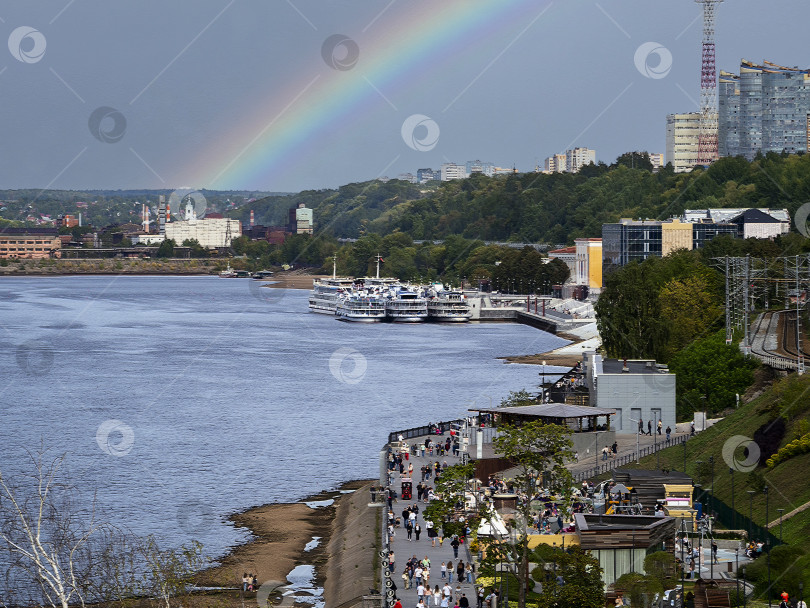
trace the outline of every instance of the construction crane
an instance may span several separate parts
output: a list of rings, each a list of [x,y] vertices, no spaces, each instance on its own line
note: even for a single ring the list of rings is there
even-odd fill
[[[698,164],[708,166],[718,158],[718,123],[717,88],[715,49],[715,16],[717,5],[724,0],[694,0],[703,6],[703,29],[701,81],[700,118],[698,146]]]

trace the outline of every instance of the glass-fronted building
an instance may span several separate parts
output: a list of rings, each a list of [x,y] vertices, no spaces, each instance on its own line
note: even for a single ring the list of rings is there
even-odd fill
[[[810,71],[797,68],[789,68],[768,62],[757,64],[742,60],[739,77],[722,71],[719,83],[719,150],[721,156],[743,156],[751,160],[760,152],[794,153],[810,151],[808,136],[810,108]]]
[[[602,225],[603,276],[634,261],[641,262],[650,257],[661,257],[680,249],[690,250],[703,247],[709,240],[724,233],[736,238],[740,229],[737,224],[727,222],[719,223],[708,220],[693,222],[683,222],[677,219],[667,221],[631,220],[623,219],[619,223]]]

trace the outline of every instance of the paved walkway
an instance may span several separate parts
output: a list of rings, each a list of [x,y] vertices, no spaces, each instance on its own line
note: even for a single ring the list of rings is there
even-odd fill
[[[436,538],[435,548],[431,546],[431,540],[428,536],[423,513],[427,503],[420,501],[417,520],[422,529],[419,540],[413,535],[413,541],[408,541],[404,525],[395,529],[394,541],[391,546],[395,554],[395,568],[393,575],[397,588],[397,595],[402,602],[403,608],[416,608],[418,600],[415,585],[406,590],[402,576],[407,560],[413,556],[423,560],[426,555],[431,562],[429,584],[431,591],[438,585],[441,590],[447,579],[441,580],[441,563],[450,561],[453,565],[452,587],[454,601],[457,596],[457,579],[455,569],[460,558],[467,565],[471,559],[466,543],[459,546],[458,558],[454,557],[453,549],[450,545],[450,538],[446,538],[442,546]],[[426,452],[426,457],[409,455],[409,460],[404,461],[407,475],[407,465],[413,463],[413,498],[409,500],[398,499],[393,505],[394,515],[400,518],[405,507],[416,503],[416,487],[421,480],[421,466],[435,463],[437,459],[441,464],[445,461],[450,465],[460,463],[460,458],[449,455],[442,457],[429,457]],[[465,582],[460,585],[460,592],[466,594],[471,607],[476,607],[476,591],[474,585]],[[397,470],[393,476],[392,486],[401,498],[401,479]],[[407,440],[408,446],[423,444],[425,437]],[[426,606],[437,606],[431,596],[429,605],[426,598]],[[427,483],[433,488],[433,477]],[[440,439],[446,439],[446,434]]]

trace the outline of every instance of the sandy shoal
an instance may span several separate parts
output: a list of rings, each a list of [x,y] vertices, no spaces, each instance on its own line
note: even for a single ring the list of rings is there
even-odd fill
[[[287,576],[295,566],[304,563],[317,563],[327,561],[326,548],[332,532],[332,526],[338,506],[352,494],[342,494],[338,491],[329,491],[306,499],[301,503],[274,504],[259,506],[231,516],[230,520],[238,527],[247,528],[253,537],[250,541],[233,549],[229,554],[219,560],[219,564],[202,573],[200,584],[215,587],[240,587],[243,573],[255,574],[260,582],[276,581],[283,584],[287,582]],[[331,498],[336,501],[331,505],[311,509],[304,502],[325,500]],[[314,537],[321,537],[319,546],[312,551],[304,552],[305,545]],[[340,490],[353,490],[369,482],[360,481],[344,483]]]

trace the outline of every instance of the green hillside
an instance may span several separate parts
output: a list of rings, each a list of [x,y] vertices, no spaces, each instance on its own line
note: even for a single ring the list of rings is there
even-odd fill
[[[551,174],[531,173],[494,176],[474,175],[468,179],[419,185],[397,180],[357,183],[330,190],[306,191],[290,196],[273,196],[251,202],[230,214],[246,221],[252,208],[258,222],[269,226],[286,222],[286,210],[302,202],[313,209],[316,229],[326,235],[355,238],[370,233],[385,235],[399,230],[418,240],[443,238],[454,234],[470,239],[558,244],[571,242],[573,238],[600,236],[602,224],[616,221],[623,217],[664,219],[690,208],[715,207],[787,207],[791,212],[810,199],[810,155],[780,155],[771,153],[749,162],[742,158],[722,158],[707,170],[696,169],[689,173],[676,174],[668,167],[656,173],[644,167],[643,154],[624,155],[612,165],[601,164],[584,167],[578,174]]]
[[[786,513],[810,501],[810,453],[798,455],[772,468],[766,466],[765,461],[781,447],[810,430],[810,375],[798,376],[794,374],[776,381],[774,385],[759,397],[739,407],[736,411],[687,442],[686,457],[686,472],[707,489],[711,484],[709,457],[714,458],[714,495],[730,506],[732,502],[732,484],[729,464],[724,460],[724,447],[733,445],[732,437],[741,436],[756,440],[756,448],[761,453],[760,464],[751,472],[743,472],[746,461],[745,442],[735,451],[732,463],[737,462],[737,469],[734,474],[735,509],[747,517],[749,512],[749,490],[755,491],[753,499],[753,521],[760,526],[765,526],[765,495],[762,490],[766,484],[769,488],[769,521],[777,520],[779,516],[777,509],[784,508]],[[785,543],[799,543],[810,537],[810,509],[784,521],[783,534]],[[681,445],[660,451],[660,466],[674,470],[683,470],[684,450]],[[657,457],[653,455],[642,459],[639,468],[657,468]],[[771,530],[777,538],[780,532],[777,527]]]
[[[754,524],[766,526],[766,496],[763,488],[768,487],[768,521],[779,521],[779,508],[786,514],[810,502],[810,446],[807,453],[800,453],[771,468],[765,464],[768,458],[780,448],[810,431],[810,375],[799,376],[795,374],[779,380],[761,396],[744,405],[716,424],[687,442],[686,453],[686,472],[707,491],[711,487],[712,479],[709,457],[714,459],[714,496],[747,518],[751,508]],[[795,598],[799,577],[810,589],[810,549],[806,546],[810,534],[810,508],[784,520],[781,534],[786,547],[775,549],[771,557],[773,581],[779,579],[778,587],[773,590],[776,597],[783,587],[788,587]],[[681,471],[684,465],[684,448],[679,445],[642,459],[640,465],[632,464],[631,468],[658,469],[658,457],[662,468]],[[760,452],[759,464],[751,472],[746,472],[747,457],[746,446],[755,439],[750,453]],[[763,562],[753,565],[748,569],[755,576],[765,567]],[[781,536],[778,524],[769,530],[777,540]],[[736,468],[733,476],[734,498],[732,502],[732,476],[729,464]],[[736,528],[745,529],[745,525],[739,522]],[[709,499],[707,495],[703,502],[708,505]],[[737,449],[731,452],[730,447],[737,445]]]

